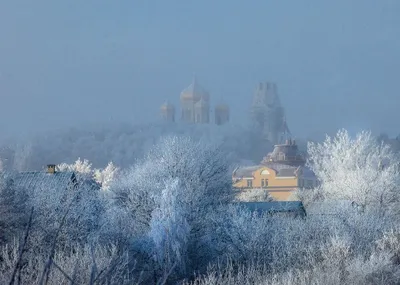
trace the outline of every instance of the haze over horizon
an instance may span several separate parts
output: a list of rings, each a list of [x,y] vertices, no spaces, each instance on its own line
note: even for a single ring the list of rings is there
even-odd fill
[[[297,137],[306,137],[314,133],[331,132],[343,127],[352,132],[367,129],[376,133],[385,132],[394,137],[400,133],[397,123],[400,118],[398,77],[400,66],[400,19],[397,14],[400,9],[400,2],[394,0],[312,1],[240,1],[124,1],[101,3],[91,0],[81,2],[59,1],[0,1],[0,8],[0,121],[0,131],[3,136],[40,132],[46,130],[96,122],[149,122],[159,120],[159,107],[167,99],[178,106],[179,94],[191,81],[194,73],[203,87],[209,91],[213,105],[222,99],[231,106],[232,122],[244,122],[248,117],[249,109],[257,82],[272,81],[278,83],[278,91],[287,116],[288,126]]]

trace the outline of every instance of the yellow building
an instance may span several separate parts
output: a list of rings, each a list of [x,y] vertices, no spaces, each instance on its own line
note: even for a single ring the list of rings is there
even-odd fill
[[[304,166],[305,162],[304,158],[298,151],[297,146],[294,141],[289,140],[284,144],[275,146],[274,151],[266,156],[260,165],[241,167],[236,168],[233,173],[233,187],[238,190],[248,191],[254,189],[265,189],[273,200],[286,201],[293,198],[293,194],[297,188],[311,188],[317,186],[317,179],[311,170]]]

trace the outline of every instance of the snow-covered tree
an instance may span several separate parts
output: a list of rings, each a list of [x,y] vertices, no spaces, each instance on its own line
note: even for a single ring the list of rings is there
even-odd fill
[[[157,204],[157,208],[153,211],[150,223],[150,229],[149,236],[154,244],[153,257],[158,264],[161,270],[163,275],[176,271],[185,273],[185,267],[187,260],[187,247],[190,231],[190,227],[186,219],[190,210],[189,206],[181,202],[179,198],[185,194],[182,192],[183,188],[180,184],[179,179],[173,179],[167,182],[164,190],[162,190],[161,194],[158,198]]]
[[[79,157],[89,159],[95,169],[106,165],[110,161],[122,168],[128,168],[138,160],[143,158],[149,149],[162,137],[173,135],[186,135],[195,140],[208,140],[217,138],[222,141],[225,150],[233,155],[236,160],[253,158],[258,161],[269,150],[269,146],[265,147],[265,141],[256,141],[253,133],[244,125],[236,125],[231,123],[221,126],[217,126],[213,124],[195,125],[178,122],[174,124],[157,123],[125,124],[118,123],[86,125],[43,133],[38,133],[32,137],[28,137],[14,141],[0,141],[0,155],[5,159],[6,167],[27,170],[39,170],[44,165],[54,162],[66,162],[71,163]],[[30,151],[28,148],[24,149],[25,145],[29,145]]]
[[[69,164],[65,163],[59,164],[57,167],[59,171],[68,171],[75,172],[79,180],[92,179],[101,185],[101,190],[108,190],[112,181],[116,178],[119,168],[115,166],[112,162],[109,162],[107,166],[103,169],[96,169],[92,168],[92,164],[89,160],[85,159],[78,158],[73,164]]]
[[[86,180],[78,180],[76,184],[57,184],[49,185],[38,180],[34,187],[30,187],[26,189],[20,189],[28,191],[29,195],[29,206],[34,208],[34,225],[31,235],[31,239],[35,241],[35,246],[40,247],[52,241],[52,238],[59,229],[61,221],[66,214],[64,223],[59,234],[58,242],[60,245],[83,244],[91,240],[97,239],[97,235],[103,222],[104,202],[100,193],[98,185]]]
[[[69,171],[74,172],[81,176],[89,177],[93,176],[92,163],[90,163],[88,159],[81,160],[83,159],[79,158],[72,164],[62,163],[56,166],[61,171]]]
[[[94,177],[95,181],[99,183],[101,186],[103,191],[104,190],[108,190],[111,184],[114,180],[119,170],[119,168],[115,166],[111,161],[104,169],[95,169],[94,172]]]
[[[224,151],[217,146],[199,141],[195,141],[187,137],[172,136],[163,139],[156,145],[153,148],[142,161],[124,173],[120,179],[112,185],[111,189],[119,203],[131,211],[135,212],[142,207],[146,205],[147,209],[142,209],[142,214],[147,216],[146,220],[150,221],[152,211],[155,205],[154,201],[161,193],[165,187],[165,183],[171,179],[179,179],[182,186],[185,190],[180,198],[182,202],[187,203],[191,208],[191,214],[194,218],[200,213],[205,211],[208,207],[232,200],[231,175],[229,172],[229,164]]]
[[[320,188],[315,193],[326,199],[339,199],[352,200],[362,206],[375,206],[396,209],[400,198],[400,179],[398,165],[398,157],[391,151],[390,147],[382,143],[378,143],[376,139],[372,136],[370,132],[361,132],[356,137],[352,138],[347,131],[341,130],[332,138],[328,136],[323,143],[309,143],[308,148],[309,159],[308,164],[314,172],[321,183]]]
[[[233,199],[231,176],[229,172],[229,163],[223,150],[216,145],[200,141],[195,141],[187,137],[172,136],[164,138],[152,148],[144,159],[122,175],[110,188],[115,204],[109,211],[112,220],[118,214],[117,224],[125,224],[131,235],[143,235],[155,228],[154,216],[167,215],[163,211],[159,213],[161,205],[170,205],[174,201],[176,207],[168,206],[169,210],[177,211],[173,215],[174,219],[165,220],[161,225],[179,229],[184,218],[189,228],[187,258],[190,262],[187,266],[200,264],[198,257],[207,253],[208,233],[207,229],[209,216],[219,205],[225,204]],[[171,181],[179,181],[179,191],[170,185]],[[168,197],[168,195],[176,195],[176,197]],[[179,224],[171,226],[173,222]]]
[[[9,176],[3,173],[0,173],[0,244],[3,242],[12,240],[13,236],[20,234],[20,231],[23,230],[26,225],[28,219],[29,205],[29,197],[25,189],[20,189],[16,188],[10,183]]]

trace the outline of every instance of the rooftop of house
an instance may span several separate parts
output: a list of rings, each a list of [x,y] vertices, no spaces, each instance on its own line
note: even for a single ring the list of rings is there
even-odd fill
[[[244,166],[236,168],[233,173],[233,176],[237,178],[241,178],[252,177],[254,172],[264,166],[260,165],[254,165],[252,166]]]
[[[290,177],[297,176],[300,169],[303,177],[311,178],[315,177],[314,173],[308,168],[303,166],[299,168],[299,167],[274,162],[270,162],[270,163],[259,165],[245,166],[236,168],[233,174],[233,177],[240,178],[252,177],[254,172],[261,168],[266,167],[273,169],[277,172],[277,177]]]
[[[9,177],[11,181],[14,186],[24,188],[28,190],[34,188],[48,187],[52,188],[61,187],[66,187],[72,184],[76,183],[76,178],[74,172],[59,172],[49,173],[45,171],[33,172],[23,172],[11,174]]]

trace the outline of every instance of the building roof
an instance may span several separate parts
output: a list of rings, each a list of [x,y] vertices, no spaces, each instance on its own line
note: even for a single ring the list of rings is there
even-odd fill
[[[280,177],[292,177],[296,176],[296,168],[285,168],[281,169],[281,170],[277,172],[277,176]]]
[[[195,77],[194,76],[193,82],[186,88],[182,91],[180,96],[181,100],[193,100],[196,102],[203,98],[203,100],[208,101],[209,99],[209,93],[199,85]]]
[[[270,162],[278,162],[282,164],[287,164],[295,166],[304,165],[306,161],[304,155],[300,152],[296,143],[294,140],[289,139],[283,144],[279,144],[274,146],[274,150],[270,153],[268,153],[266,157],[263,158],[262,165]]]
[[[41,188],[48,187],[46,188],[68,187],[72,183],[76,183],[76,178],[74,172],[61,172],[49,173],[42,171],[40,172],[22,172],[13,174],[9,177],[13,185],[19,188],[23,188],[28,190],[35,188]]]
[[[289,177],[296,176],[296,173],[297,167],[292,166],[283,164],[275,163],[268,163],[270,164],[261,165],[247,166],[243,167],[239,167],[234,171],[233,176],[236,177],[252,177],[254,172],[262,168],[267,167],[272,169],[276,171],[278,177]]]
[[[307,167],[301,166],[300,168],[298,167],[284,164],[271,162],[272,163],[265,163],[267,164],[249,166],[239,167],[234,170],[233,175],[234,177],[239,178],[252,177],[254,172],[262,168],[266,167],[272,169],[276,171],[276,177],[291,177],[298,176],[298,170],[300,170],[302,174],[301,176],[305,178],[316,178],[314,173]]]
[[[233,176],[236,177],[252,177],[254,172],[264,166],[261,165],[256,165],[252,166],[249,166],[239,167],[234,170]]]
[[[256,212],[260,214],[263,213],[290,212],[295,212],[303,214],[305,214],[304,206],[303,206],[302,202],[298,201],[278,201],[274,202],[238,202],[239,205],[244,207],[252,212]]]

